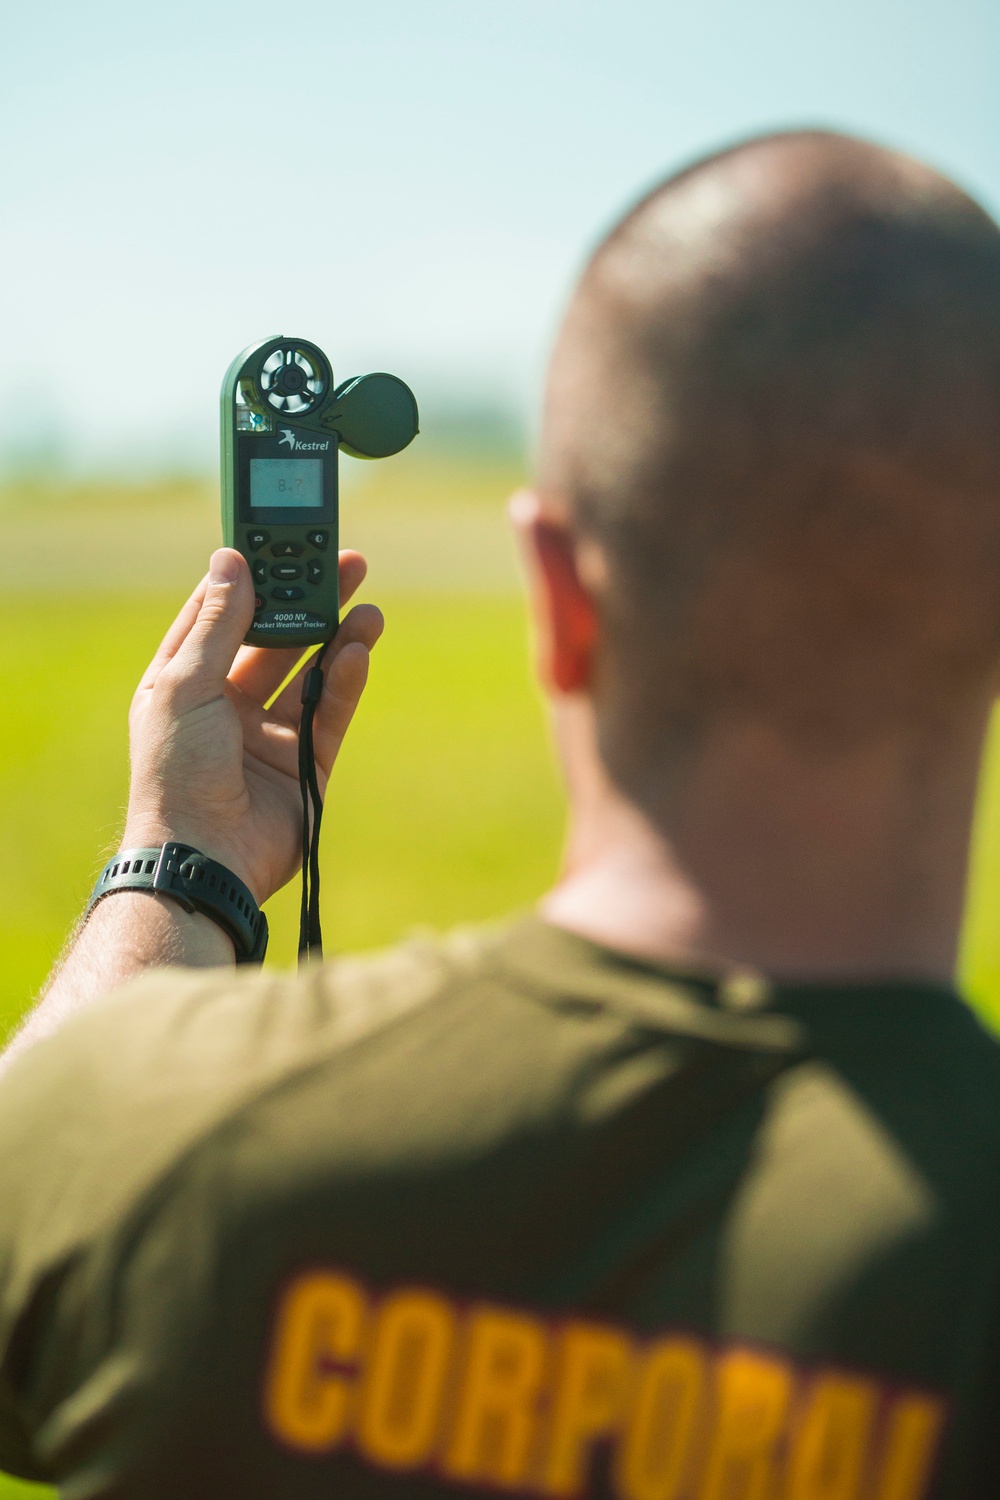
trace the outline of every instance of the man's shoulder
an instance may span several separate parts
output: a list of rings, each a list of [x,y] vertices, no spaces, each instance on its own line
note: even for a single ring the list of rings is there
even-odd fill
[[[14,1088],[21,1074],[38,1077],[69,1069],[93,1079],[112,1094],[151,1087],[156,1093],[171,1084],[193,1090],[201,1084],[221,1085],[225,1077],[253,1082],[322,1051],[336,1051],[434,999],[454,983],[474,983],[507,931],[504,924],[437,935],[421,932],[386,950],[337,958],[297,972],[253,969],[156,969],[124,984],[72,1017],[51,1037],[29,1049],[9,1070]]]
[[[839,994],[786,1010],[781,994],[748,1009],[745,995],[666,973],[529,918],[437,936],[421,935],[381,953],[337,960],[298,974],[160,970],[109,994],[14,1062],[0,1084],[0,1238],[50,1262],[123,1223],[166,1176],[207,1153],[220,1160],[236,1132],[253,1122],[253,1174],[302,1170],[311,1183],[321,1166],[333,1183],[369,1160],[405,1173],[408,1163],[488,1155],[513,1135],[544,1133],[549,1123],[606,1114],[612,1094],[620,1107],[638,1085],[632,1075],[615,1084],[640,1035],[670,1043],[650,1045],[668,1075],[682,1077],[685,1056],[709,1046],[735,1098],[819,1054],[907,1138],[925,1135],[924,1116],[937,1120],[957,1153],[1000,1140],[1000,1050],[956,999],[928,996],[916,1029],[912,995],[899,996],[899,1015],[882,1003],[877,1026],[863,996],[854,1008]],[[913,1122],[907,1100],[919,1093],[920,1120]],[[958,1112],[963,1128],[943,1128]],[[924,1036],[913,1057],[914,1028]],[[880,1098],[889,1077],[892,1098]]]
[[[378,1049],[380,1037],[408,1018],[412,1021],[452,995],[487,1012],[492,955],[505,938],[508,924],[435,936],[421,934],[383,952],[340,959],[299,974],[158,970],[127,984],[92,1005],[12,1062],[0,1084],[0,1176],[3,1220],[19,1225],[19,1238],[85,1238],[117,1218],[179,1160],[253,1101],[346,1058],[357,1048]]]

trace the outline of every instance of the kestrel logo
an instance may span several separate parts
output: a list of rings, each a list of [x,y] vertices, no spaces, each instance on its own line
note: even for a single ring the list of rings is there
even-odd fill
[[[292,451],[325,451],[329,449],[330,444],[329,440],[321,442],[302,442],[291,429],[281,429],[281,435],[279,439],[279,446],[286,443]]]

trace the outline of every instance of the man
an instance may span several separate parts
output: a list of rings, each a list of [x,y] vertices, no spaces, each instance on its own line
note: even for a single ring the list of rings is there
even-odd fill
[[[233,974],[231,942],[210,919],[152,894],[114,893],[97,906],[9,1055],[0,1090],[0,1463],[82,1497],[612,1495],[632,1500],[903,1500],[1000,1492],[1000,1052],[951,988],[978,763],[1000,665],[1000,230],[962,191],[915,162],[834,134],[801,133],[756,140],[698,164],[653,191],[601,244],[574,294],[551,366],[537,490],[514,500],[573,814],[565,870],[537,916],[291,977]],[[282,654],[238,649],[254,607],[245,564],[222,550],[141,682],[132,713],[133,774],[123,849],[182,840],[227,866],[263,901],[296,871],[296,689],[261,709],[288,665]],[[344,620],[317,718],[319,759],[328,772],[360,694],[381,618],[363,606]],[[361,582],[362,559],[341,555],[345,597]]]

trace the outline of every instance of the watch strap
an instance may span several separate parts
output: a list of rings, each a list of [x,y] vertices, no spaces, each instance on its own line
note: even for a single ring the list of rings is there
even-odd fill
[[[116,891],[129,890],[148,891],[168,896],[177,901],[189,912],[198,912],[209,917],[227,933],[236,948],[236,963],[260,963],[265,955],[268,939],[268,921],[247,886],[228,868],[192,847],[181,843],[167,842],[162,847],[124,850],[108,861],[97,880],[87,908],[87,917],[99,901]]]

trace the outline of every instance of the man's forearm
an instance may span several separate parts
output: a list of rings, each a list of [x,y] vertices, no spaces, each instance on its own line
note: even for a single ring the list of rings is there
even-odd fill
[[[0,1070],[23,1049],[58,1029],[65,1019],[93,1000],[148,969],[163,966],[204,967],[231,965],[234,961],[234,945],[218,925],[200,913],[188,914],[174,899],[146,892],[118,892],[102,900],[70,943],[38,1003],[0,1058]]]

